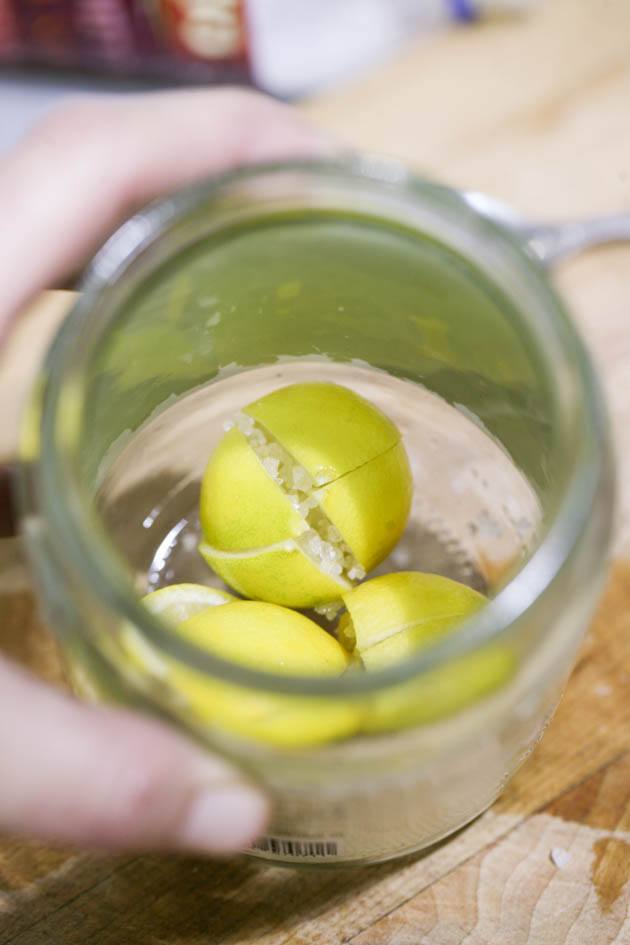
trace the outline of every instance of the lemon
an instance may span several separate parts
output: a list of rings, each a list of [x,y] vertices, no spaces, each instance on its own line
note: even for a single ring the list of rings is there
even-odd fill
[[[227,660],[267,672],[300,675],[340,675],[347,669],[350,661],[349,655],[335,638],[306,616],[278,605],[253,601],[236,601],[225,606],[206,609],[184,621],[178,628],[181,637]]]
[[[144,598],[144,602],[155,613],[173,622],[173,630],[181,639],[231,662],[278,674],[339,676],[348,669],[351,659],[337,640],[308,618],[282,607],[262,602],[240,601],[223,592],[197,585],[179,585],[162,589]],[[169,656],[159,653],[134,631],[129,631],[124,638],[127,652],[135,667],[143,669],[159,679],[182,715],[193,723],[211,726],[247,738],[289,748],[318,744],[352,735],[358,730],[362,713],[359,707],[348,700],[295,696],[255,690],[217,679],[194,669]]]
[[[351,390],[329,383],[305,383],[282,387],[244,408],[215,450],[204,473],[200,502],[200,518],[204,537],[199,549],[209,566],[243,596],[293,607],[313,607],[338,599],[390,553],[405,528],[411,506],[412,482],[408,461],[398,429],[379,409]]]
[[[507,645],[494,644],[456,659],[417,678],[383,691],[373,698],[364,716],[363,731],[373,733],[397,730],[438,721],[453,715],[489,695],[507,683],[516,671],[516,655]]]
[[[346,593],[343,598],[347,613],[341,629],[342,641],[349,649],[356,649],[366,669],[379,669],[413,655],[421,648],[435,643],[462,620],[484,605],[487,600],[482,594],[459,582],[437,575],[418,572],[397,572],[375,578]]]
[[[239,601],[222,607],[207,609],[186,620],[177,629],[182,638],[227,660],[264,671],[281,674],[339,676],[349,668],[350,658],[338,642],[311,620],[291,610],[267,602]],[[253,690],[230,683],[217,681],[179,664],[171,668],[171,681],[185,697],[192,713],[197,720],[245,737],[288,748],[319,744],[354,734],[358,729],[362,713],[358,706],[348,700],[308,697]]]
[[[183,583],[164,587],[146,595],[142,599],[142,603],[156,615],[178,623],[185,620],[208,607],[221,605],[237,600],[232,595],[224,591],[198,584],[188,583]]]
[[[401,662],[454,632],[461,621],[481,608],[487,600],[484,596],[463,584],[437,575],[414,572],[400,572],[375,578],[346,593],[343,598],[347,611],[339,624],[338,635],[343,645],[358,656],[366,670],[373,671]],[[432,721],[451,715],[504,684],[515,671],[515,656],[508,644],[490,644],[404,683],[390,687],[372,697],[363,725],[364,730],[370,732],[396,729]]]
[[[225,604],[237,600],[234,596],[226,592],[203,585],[190,583],[182,583],[163,587],[144,596],[141,601],[151,612],[176,626],[196,614],[208,608]],[[131,625],[126,624],[121,634],[120,642],[131,665],[137,670],[149,672],[151,676],[164,680],[169,676],[169,666],[166,657]]]

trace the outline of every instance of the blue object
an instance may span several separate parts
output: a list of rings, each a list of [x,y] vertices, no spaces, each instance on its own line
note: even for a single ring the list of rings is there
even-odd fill
[[[449,7],[453,18],[462,22],[471,22],[477,19],[478,14],[474,0],[446,0]]]

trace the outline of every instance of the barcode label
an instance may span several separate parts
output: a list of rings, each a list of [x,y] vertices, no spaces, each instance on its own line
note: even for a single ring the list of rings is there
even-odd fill
[[[259,839],[252,847],[252,851],[264,853],[272,856],[301,858],[306,859],[322,859],[338,857],[341,853],[341,845],[338,840],[303,838],[298,839],[293,838],[265,836]]]

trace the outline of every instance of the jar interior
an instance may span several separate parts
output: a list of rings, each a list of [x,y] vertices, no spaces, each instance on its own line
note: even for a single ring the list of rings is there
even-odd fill
[[[428,234],[397,228],[386,221],[309,211],[299,215],[275,214],[200,240],[152,272],[110,318],[106,335],[91,353],[84,383],[86,422],[81,442],[81,457],[86,478],[94,477],[110,445],[128,430],[135,430],[168,400],[233,371],[277,363],[279,359],[314,357],[346,364],[364,364],[418,384],[470,412],[504,448],[544,500],[552,494],[557,464],[553,462],[555,405],[549,372],[528,321],[514,300],[472,262]]]

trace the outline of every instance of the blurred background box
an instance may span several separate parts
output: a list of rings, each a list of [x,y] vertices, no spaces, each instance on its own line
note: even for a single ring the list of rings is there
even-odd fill
[[[0,0],[0,54],[4,62],[28,67],[41,66],[87,73],[131,77],[136,76],[233,81],[248,78],[245,8],[242,0]]]
[[[394,55],[405,42],[449,28],[472,23],[483,16],[521,12],[529,6],[528,0],[0,0],[0,149],[6,149],[58,98],[87,92],[118,91],[184,83],[252,85],[283,99],[299,98],[357,77]]]

